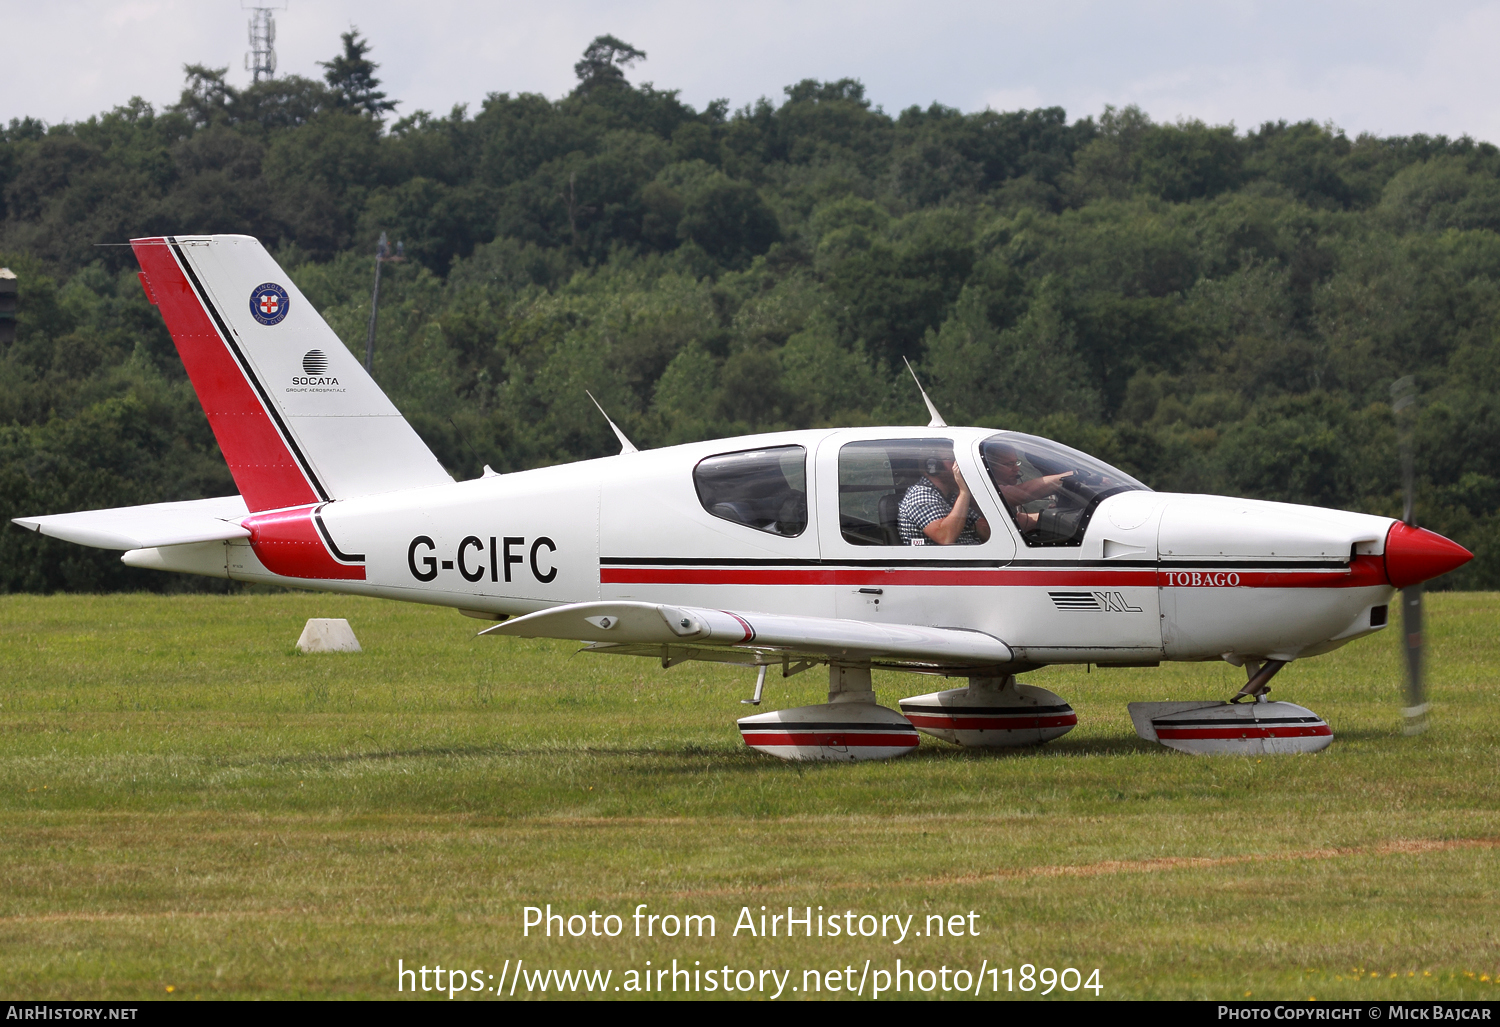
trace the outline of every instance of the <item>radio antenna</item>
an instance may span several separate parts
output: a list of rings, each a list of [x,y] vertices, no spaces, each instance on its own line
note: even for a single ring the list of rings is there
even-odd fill
[[[639,452],[637,448],[609,416],[602,406],[589,390],[584,390],[606,421],[621,444],[621,455]]]
[[[458,437],[468,449],[476,462],[481,464],[483,468],[481,477],[495,476],[496,472],[486,463],[482,459],[452,417],[448,417],[448,422],[454,429]]]
[[[938,411],[926,392],[907,359],[903,356],[903,361],[917,386],[931,418],[927,427],[949,427]]]

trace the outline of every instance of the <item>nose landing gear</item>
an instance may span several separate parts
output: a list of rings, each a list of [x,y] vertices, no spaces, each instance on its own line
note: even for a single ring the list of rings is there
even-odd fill
[[[1233,705],[1247,700],[1264,702],[1264,697],[1270,687],[1269,681],[1287,664],[1285,660],[1268,659],[1262,664],[1258,661],[1246,659],[1245,664],[1248,678],[1246,684],[1228,701]]]
[[[1229,654],[1224,659],[1246,668],[1247,682],[1230,700],[1222,702],[1165,702],[1128,704],[1131,718],[1139,737],[1191,754],[1233,754],[1246,755],[1312,753],[1327,748],[1333,740],[1333,732],[1325,720],[1307,708],[1285,701],[1268,701],[1269,680],[1289,662],[1277,659],[1256,660]]]

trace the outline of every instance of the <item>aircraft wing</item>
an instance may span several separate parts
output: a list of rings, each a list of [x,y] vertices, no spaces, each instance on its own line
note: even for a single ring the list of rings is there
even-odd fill
[[[14,523],[45,535],[96,548],[130,550],[249,537],[250,532],[234,522],[248,515],[245,501],[238,496],[89,511],[47,516],[13,518]]]
[[[630,602],[593,602],[566,605],[520,617],[479,633],[578,640],[594,643],[586,651],[629,655],[660,656],[667,665],[688,659],[749,664],[779,663],[785,660],[870,662],[875,665],[954,670],[1005,665],[1015,660],[1007,644],[984,632],[958,628],[873,623],[856,620],[731,611]]]

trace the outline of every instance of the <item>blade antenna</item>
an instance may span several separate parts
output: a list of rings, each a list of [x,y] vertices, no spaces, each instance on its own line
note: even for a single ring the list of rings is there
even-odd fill
[[[584,390],[606,421],[621,445],[621,455],[639,452],[638,449],[608,415],[590,391]]]
[[[907,359],[903,356],[903,361],[917,386],[930,416],[928,427],[948,427],[947,423],[942,417],[926,392]]]
[[[481,477],[495,476],[496,474],[490,466],[482,460],[462,431],[456,424],[453,418],[449,417],[448,420],[450,424],[454,429],[459,438],[470,452],[476,462],[481,464],[483,468]]]
[[[1419,582],[1401,589],[1403,644],[1407,667],[1407,704],[1403,711],[1405,720],[1403,732],[1408,735],[1420,734],[1427,729],[1427,716],[1430,706],[1425,697],[1423,635],[1423,584]],[[1415,528],[1414,509],[1414,458],[1412,434],[1417,392],[1414,376],[1407,375],[1391,385],[1392,409],[1396,418],[1401,455],[1403,487],[1403,524]]]

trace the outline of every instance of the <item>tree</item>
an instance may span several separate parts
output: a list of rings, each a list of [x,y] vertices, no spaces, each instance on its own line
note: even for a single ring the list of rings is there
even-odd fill
[[[763,202],[754,186],[716,173],[686,197],[677,229],[680,238],[693,241],[726,267],[743,267],[783,237],[775,214]]]
[[[186,81],[178,102],[171,110],[183,113],[197,126],[204,126],[228,118],[228,109],[238,98],[238,92],[224,80],[229,67],[212,68],[199,64],[186,64],[183,69],[186,77]]]
[[[324,76],[341,107],[366,113],[378,117],[384,113],[393,111],[400,101],[386,100],[386,94],[378,89],[380,82],[374,75],[379,66],[365,57],[372,47],[366,40],[360,39],[357,27],[351,26],[351,30],[341,35],[344,52],[330,61],[317,63],[327,69]]]
[[[583,58],[575,64],[574,71],[580,82],[579,91],[585,94],[597,88],[618,85],[627,85],[623,69],[638,61],[647,59],[646,53],[611,35],[602,35],[594,39],[583,53]]]
[[[288,75],[251,84],[241,92],[232,106],[231,121],[237,125],[256,124],[267,130],[295,127],[305,123],[318,113],[337,105],[334,95],[323,83],[295,75]]]
[[[166,111],[187,116],[195,128],[225,123],[238,127],[253,123],[267,130],[294,126],[305,122],[318,112],[335,104],[335,98],[321,83],[295,75],[255,83],[240,91],[225,81],[229,68],[212,68],[197,64],[184,65],[186,80],[178,102]]]

